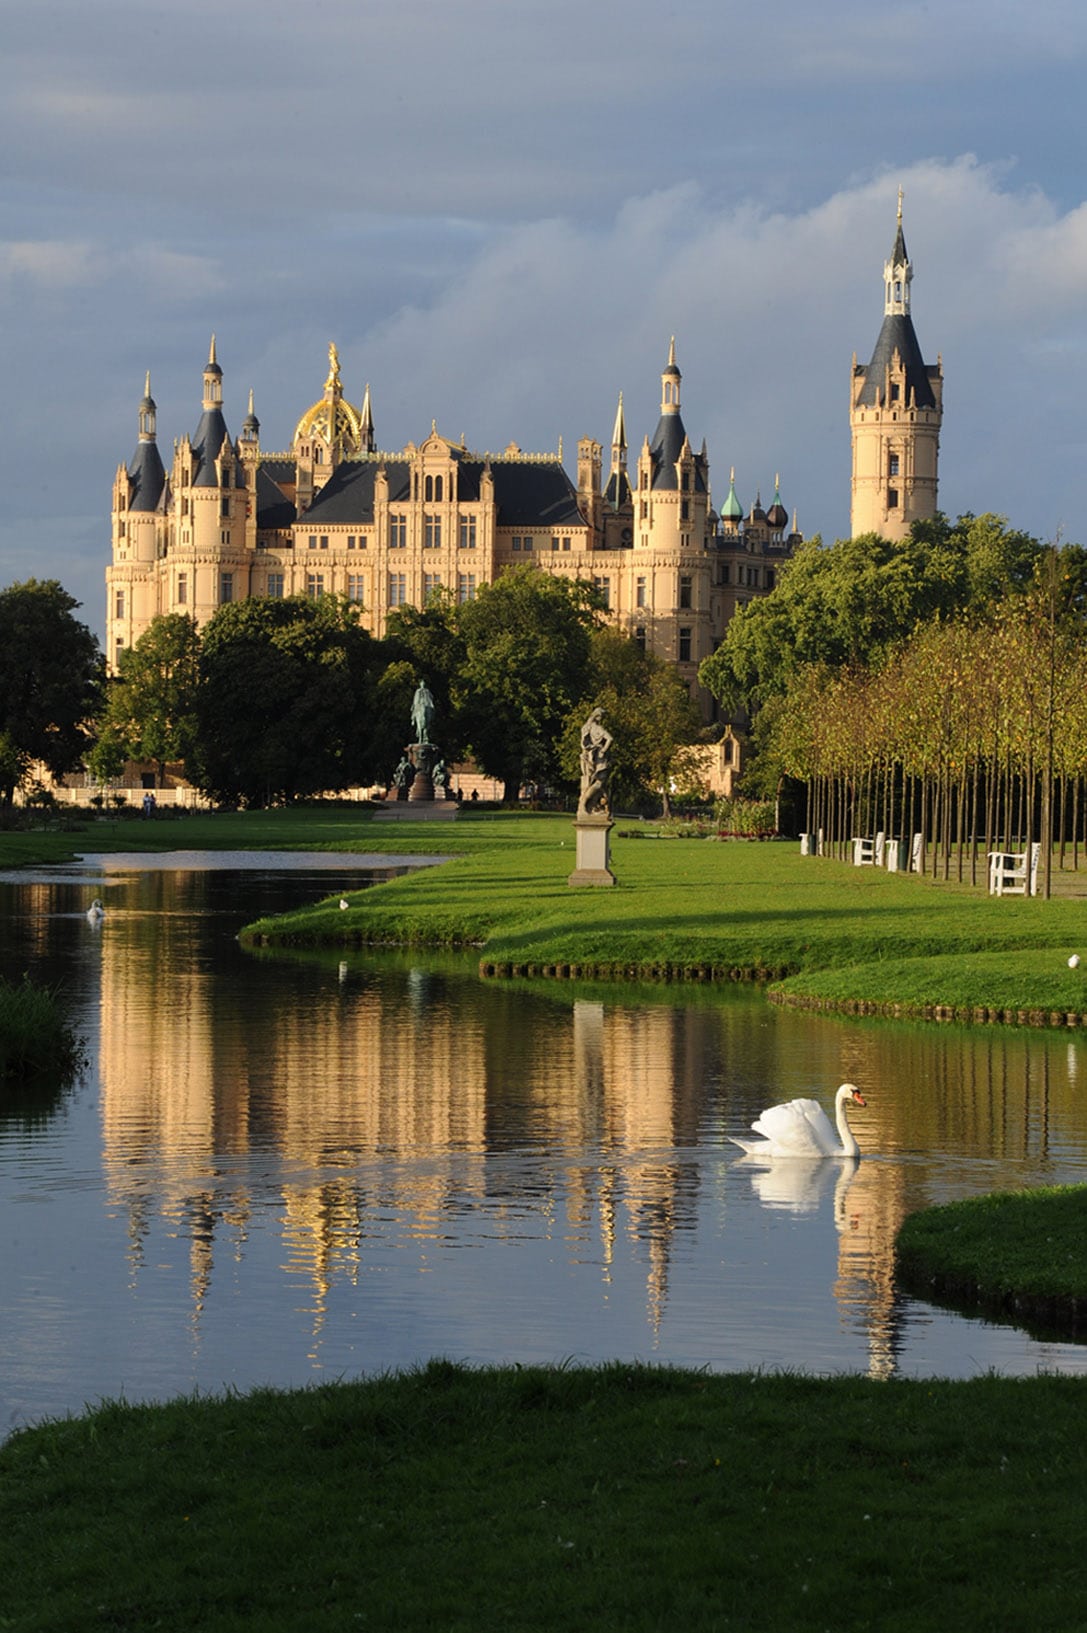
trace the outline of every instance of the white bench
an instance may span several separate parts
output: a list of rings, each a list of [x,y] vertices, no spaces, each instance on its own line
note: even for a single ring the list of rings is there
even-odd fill
[[[876,834],[875,839],[864,837],[853,837],[853,866],[874,866],[882,869],[885,845],[885,835],[881,832]]]
[[[1037,894],[1037,878],[1040,849],[1040,841],[1031,844],[1028,861],[1028,852],[989,852],[989,894],[998,896],[1020,894],[1033,896]]]

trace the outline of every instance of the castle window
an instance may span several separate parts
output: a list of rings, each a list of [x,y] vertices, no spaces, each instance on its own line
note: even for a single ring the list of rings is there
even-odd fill
[[[220,591],[219,598],[220,604],[226,604],[232,602],[234,598],[234,576],[232,572],[223,572],[220,576]]]
[[[221,496],[220,507],[220,512],[221,518],[229,518],[230,514],[230,500],[228,495],[225,494]]]
[[[125,645],[124,638],[117,638],[115,645],[115,656],[118,664]]]
[[[441,517],[429,514],[425,518],[425,525],[424,548],[435,549],[440,548],[442,543],[441,528]]]
[[[222,529],[220,536],[220,541],[223,546],[228,546],[231,542],[230,537],[230,533],[228,529]]]
[[[693,586],[693,580],[691,575],[681,575],[679,581],[679,605],[683,610],[692,608]]]
[[[766,574],[766,586],[768,590],[774,590],[776,583],[776,575],[773,569],[767,567]]]
[[[329,546],[329,539],[327,535],[319,535],[319,547],[323,550],[327,550]]]
[[[888,475],[891,477],[898,477],[900,468],[900,455],[896,452],[889,453],[888,464]]]
[[[125,594],[124,590],[118,590],[115,595],[115,617],[119,619],[124,617],[125,613]]]
[[[726,585],[729,583],[730,573],[729,565],[727,562],[719,563],[718,570],[717,581],[719,585]]]
[[[637,626],[634,635],[635,642],[643,652],[646,650],[646,628],[643,626]]]
[[[424,497],[427,502],[441,502],[443,498],[443,479],[441,475],[433,476],[428,474],[425,479]]]
[[[357,539],[356,535],[347,535],[347,550],[353,550],[356,548]]]
[[[458,585],[457,596],[458,602],[463,603],[474,601],[476,597],[476,574],[458,574]]]
[[[647,580],[645,576],[639,576],[636,581],[636,606],[639,608],[644,608],[648,605],[647,598]]]
[[[685,521],[689,520],[690,507],[689,500],[683,499],[681,502],[681,520]]]
[[[689,662],[691,659],[692,631],[690,627],[685,626],[679,628],[678,637],[678,657],[680,662]]]
[[[562,550],[565,552],[569,552],[571,548],[571,539],[564,536],[562,540]]]
[[[550,542],[550,547],[552,552],[558,552],[560,547],[560,540],[559,536],[553,535]]]
[[[308,535],[308,547],[311,551],[317,549],[317,535]]]
[[[407,575],[403,573],[389,573],[388,578],[388,606],[394,607],[406,604],[407,600]]]
[[[182,572],[177,575],[176,588],[176,601],[179,606],[183,606],[187,604],[187,574]]]
[[[423,578],[423,587],[424,605],[441,590],[441,578],[439,573],[424,573]]]
[[[364,602],[364,579],[362,575],[349,573],[347,581],[347,596],[348,600],[361,606]]]
[[[270,598],[283,598],[285,593],[284,574],[279,572],[270,572],[267,577],[267,593]]]
[[[323,453],[320,446],[316,446],[314,450],[314,464],[318,465],[323,462]]]
[[[123,540],[126,536],[126,525],[124,521],[120,521],[118,525],[118,538]]]
[[[605,609],[610,609],[610,578],[606,577],[594,577],[594,586],[601,598],[602,604]]]
[[[389,545],[391,549],[407,547],[407,517],[402,514],[389,515]]]
[[[890,385],[890,402],[897,403],[900,399],[900,387],[899,383],[895,382]]]
[[[475,516],[461,516],[459,527],[459,548],[464,549],[475,549],[477,544],[477,520]]]
[[[325,580],[323,574],[313,573],[307,573],[307,596],[311,599],[317,599],[325,594]]]
[[[897,488],[888,488],[887,495],[887,501],[888,509],[893,509],[898,507],[899,501],[899,494]]]

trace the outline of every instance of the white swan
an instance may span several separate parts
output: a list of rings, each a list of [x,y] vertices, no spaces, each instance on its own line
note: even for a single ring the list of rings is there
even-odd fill
[[[849,1101],[864,1107],[867,1103],[856,1086],[845,1082],[839,1087],[835,1099],[837,1135],[822,1107],[813,1099],[801,1098],[765,1109],[751,1127],[764,1138],[757,1140],[733,1136],[728,1137],[750,1154],[768,1157],[789,1157],[810,1158],[859,1156],[859,1147],[849,1125],[846,1107]]]
[[[101,923],[105,915],[102,903],[99,898],[95,898],[87,912],[86,916],[91,924],[96,926]]]
[[[341,897],[339,901],[339,906],[340,910],[348,910],[349,904],[346,898]]]

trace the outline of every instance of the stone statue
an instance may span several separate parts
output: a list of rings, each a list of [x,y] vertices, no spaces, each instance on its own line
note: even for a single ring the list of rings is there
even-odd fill
[[[440,759],[434,764],[432,775],[435,790],[444,791],[448,784],[448,771],[444,759]]]
[[[430,727],[433,720],[435,709],[434,699],[424,680],[417,685],[413,699],[411,711],[412,726],[417,744],[427,744],[431,742]]]
[[[608,794],[610,773],[610,754],[614,740],[602,722],[602,709],[598,707],[593,710],[581,728],[580,741],[581,787],[577,816],[580,818],[609,812]]]
[[[407,789],[414,777],[414,769],[406,756],[402,756],[393,773],[393,785],[398,789]]]

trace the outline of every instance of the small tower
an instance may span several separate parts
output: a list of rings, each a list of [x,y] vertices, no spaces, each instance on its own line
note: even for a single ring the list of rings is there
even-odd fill
[[[884,264],[885,302],[883,322],[870,363],[865,368],[853,358],[850,417],[852,445],[851,536],[873,531],[891,540],[905,538],[913,521],[933,516],[937,511],[938,451],[942,411],[942,362],[928,366],[923,360],[910,313],[910,288],[913,272],[904,241],[900,188],[896,237],[890,259]]]

